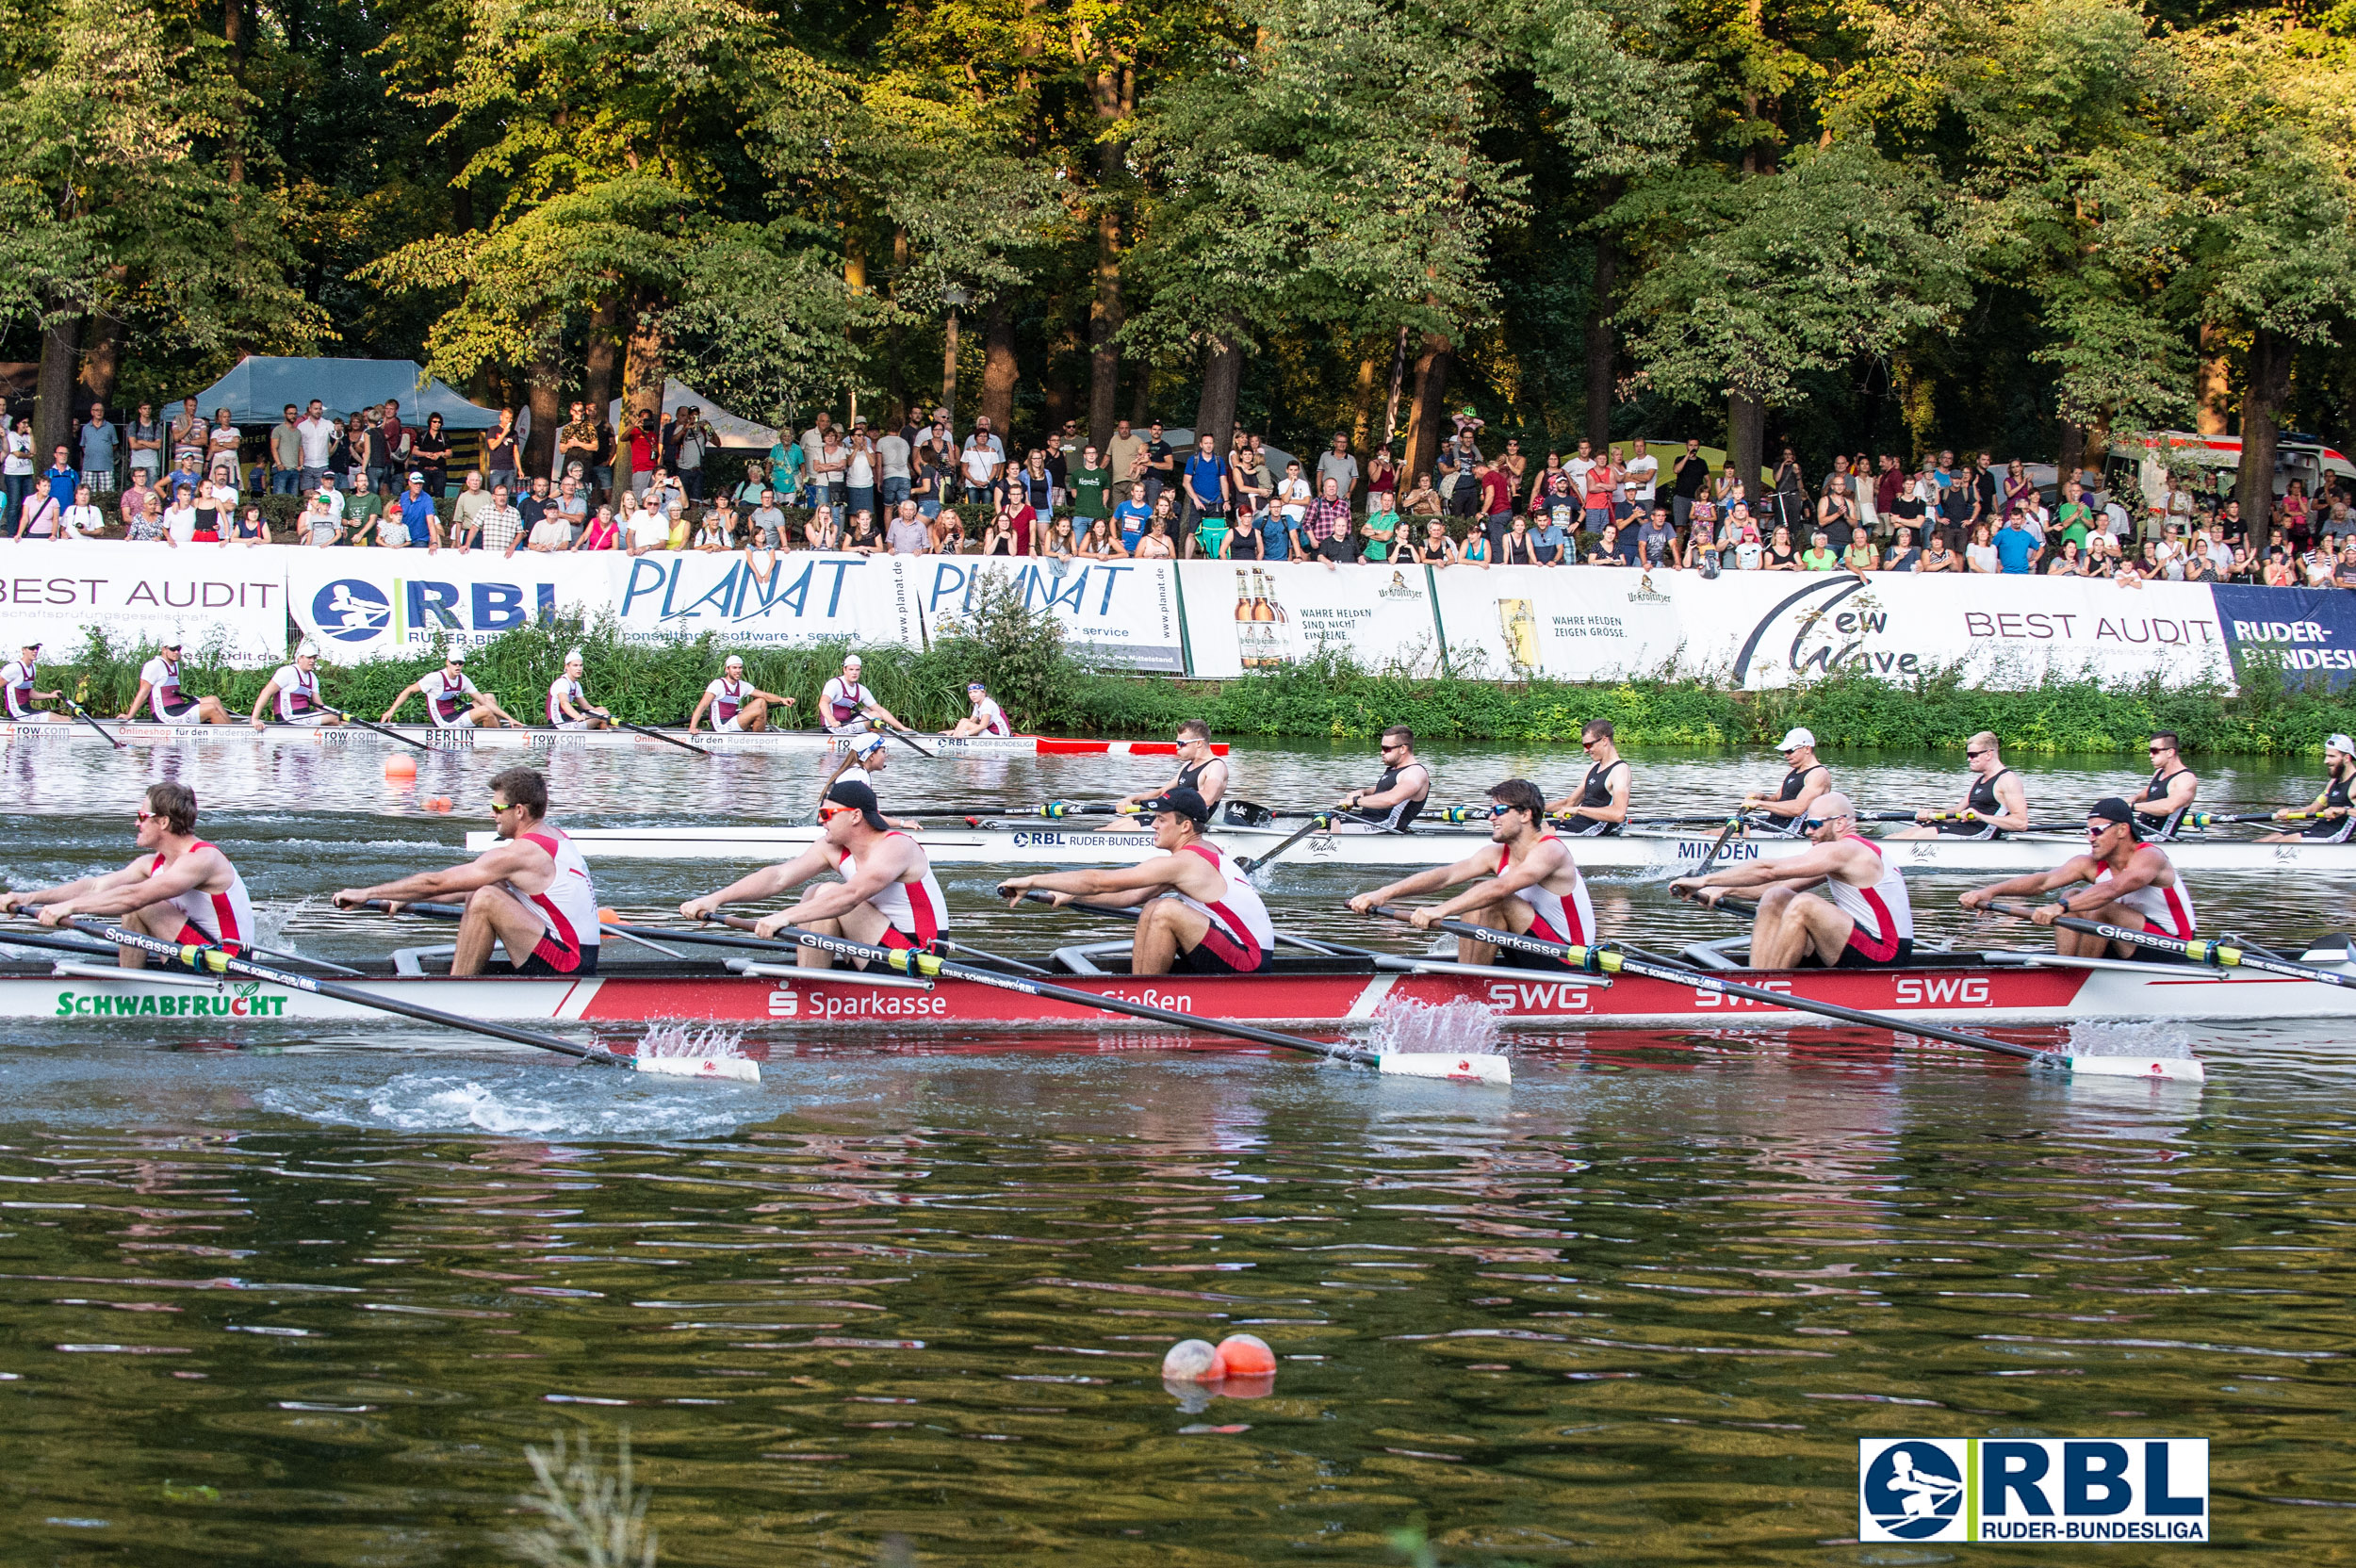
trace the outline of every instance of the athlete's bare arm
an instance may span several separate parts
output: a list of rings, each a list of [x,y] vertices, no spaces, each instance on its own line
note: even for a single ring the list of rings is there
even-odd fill
[[[1987,887],[1971,890],[1960,895],[1958,901],[1961,906],[1968,909],[1985,908],[1994,900],[2030,897],[2074,884],[2091,882],[2100,873],[2100,866],[2092,856],[2081,855],[2072,858],[2051,871],[2022,874]]]
[[[280,688],[273,679],[265,686],[257,698],[250,715],[250,721],[254,727],[261,728],[265,723],[263,715],[275,702],[280,694]]]
[[[1100,899],[1115,906],[1135,906],[1165,892],[1176,891],[1207,903],[1223,891],[1222,879],[1209,861],[1197,855],[1183,851],[1160,856],[1133,866],[1056,873],[1012,878],[1001,883],[999,891],[1009,899],[1010,906],[1020,906],[1023,892],[1035,890],[1055,895],[1057,906],[1078,898]]]
[[[844,881],[822,885],[791,908],[762,918],[755,926],[757,936],[771,937],[783,926],[836,918],[869,902],[893,884],[906,879],[922,852],[911,841],[889,838],[856,862],[856,874]]]
[[[1570,858],[1560,841],[1541,840],[1519,863],[1510,863],[1494,876],[1479,882],[1434,908],[1418,912],[1417,925],[1493,907],[1527,890],[1562,874]]]
[[[1705,876],[1677,878],[1670,884],[1670,890],[1678,896],[1695,896],[1712,906],[1724,892],[1743,890],[1762,890],[1776,884],[1791,884],[1796,890],[1814,886],[1854,867],[1854,857],[1873,853],[1856,844],[1843,841],[1815,845],[1800,855],[1775,860],[1765,859],[1712,873]]]
[[[0,896],[0,912],[12,912],[37,905],[45,906],[90,896],[144,879],[153,861],[153,855],[139,857],[121,871],[81,878],[43,889],[10,892]]]
[[[141,868],[153,858],[102,880],[111,885],[83,896],[47,904],[40,916],[44,924],[54,924],[74,914],[100,917],[121,916],[203,888],[217,879],[226,883],[221,874],[227,860],[218,848],[209,847],[172,857],[163,868],[149,874]]]
[[[2159,801],[2135,800],[2130,803],[2132,808],[2139,814],[2157,819],[2164,819],[2177,810],[2188,808],[2194,803],[2198,790],[2198,778],[2188,770],[2177,772],[2169,781],[2167,795]]]
[[[1548,803],[1546,808],[1550,816],[1571,816],[1610,823],[1625,823],[1628,812],[1632,782],[1632,770],[1614,766],[1610,776],[1612,781],[1608,787],[1609,799],[1603,806],[1590,807],[1579,805],[1580,794],[1567,795],[1561,800]]]
[[[422,681],[412,683],[401,690],[380,717],[379,724],[392,723],[394,717],[412,696],[423,694]]]
[[[2030,824],[2024,787],[2018,773],[2008,772],[1996,781],[1994,788],[2000,808],[1997,814],[1981,818],[2002,830],[2014,831],[2025,830]]]
[[[1804,816],[1816,798],[1830,790],[1830,773],[1820,766],[1811,769],[1805,776],[1799,795],[1788,801],[1759,795],[1746,796],[1743,808],[1783,818],[1795,818]]]
[[[1348,906],[1362,914],[1370,913],[1384,904],[1450,887],[1492,873],[1496,868],[1497,846],[1491,845],[1455,863],[1420,872],[1371,891],[1350,898]]]
[[[1352,792],[1339,803],[1357,810],[1377,809],[1421,798],[1428,792],[1430,776],[1428,768],[1419,762],[1408,764],[1389,790]]]
[[[831,846],[822,840],[793,859],[759,869],[719,890],[680,904],[680,914],[691,920],[703,920],[726,905],[742,902],[755,902],[779,896],[816,876],[837,868]]]
[[[501,842],[471,861],[437,872],[423,873],[368,888],[339,890],[332,900],[338,908],[352,908],[378,899],[388,903],[396,914],[401,906],[466,893],[499,881],[508,881],[526,896],[545,890],[554,876],[554,859],[541,846],[520,838]]]
[[[143,706],[149,702],[153,689],[153,684],[141,678],[133,698],[122,716],[124,720],[135,720]]]

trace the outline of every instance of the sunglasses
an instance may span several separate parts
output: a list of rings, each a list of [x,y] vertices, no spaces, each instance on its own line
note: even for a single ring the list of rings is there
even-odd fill
[[[134,820],[136,825],[143,825],[148,822],[156,819],[158,814],[140,809],[134,812]]]
[[[1967,750],[1967,760],[1975,760],[1989,753],[1992,748],[1983,748],[1975,750]]]
[[[2154,745],[2148,748],[2148,754],[2154,756],[2163,755],[2175,748]]]
[[[508,810],[514,808],[514,803],[500,803],[494,799],[490,803],[490,814],[495,818]]]
[[[821,823],[829,822],[838,816],[848,814],[860,814],[859,808],[836,804],[821,807],[819,813]]]
[[[1386,754],[1392,751],[1405,749],[1403,745],[1393,743],[1380,743],[1378,749],[1380,753]]]
[[[1493,819],[1501,817],[1509,812],[1525,808],[1518,807],[1493,803],[1489,808],[1488,813]]]

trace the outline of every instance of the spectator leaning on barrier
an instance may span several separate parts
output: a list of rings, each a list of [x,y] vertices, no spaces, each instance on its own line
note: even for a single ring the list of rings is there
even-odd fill
[[[1329,481],[1310,509],[1304,531],[1304,553],[1313,553],[1332,569],[1339,564],[1354,560],[1350,538],[1351,511],[1349,502],[1340,497],[1337,484]]]
[[[511,504],[508,487],[503,483],[493,486],[487,504],[479,513],[481,541],[485,550],[512,558],[522,540],[524,531],[519,511]]]

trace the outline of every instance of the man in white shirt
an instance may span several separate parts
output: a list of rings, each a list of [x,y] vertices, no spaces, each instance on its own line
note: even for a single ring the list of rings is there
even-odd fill
[[[341,716],[324,709],[317,669],[319,650],[316,643],[306,638],[299,644],[291,662],[278,668],[254,702],[249,722],[255,730],[265,728],[265,709],[274,709],[271,717],[279,724],[317,727],[330,727],[342,723]]]
[[[639,510],[626,516],[629,551],[633,555],[667,547],[671,532],[670,519],[650,494]]]
[[[1660,462],[1650,454],[1648,442],[1641,436],[1630,446],[1630,454],[1623,464],[1625,498],[1632,504],[1634,515],[1641,518],[1649,514],[1656,493]]]
[[[995,505],[1000,475],[1006,464],[1005,449],[998,436],[991,433],[989,416],[977,417],[973,432],[967,439],[961,450],[961,466],[969,499],[987,499]]]
[[[1579,498],[1573,505],[1584,507],[1585,482],[1586,474],[1596,466],[1590,442],[1583,438],[1579,442],[1576,454],[1563,465],[1564,468],[1571,476],[1574,496]]]
[[[306,416],[297,423],[301,452],[301,487],[306,491],[316,489],[326,477],[335,435],[335,424],[324,414],[322,400],[315,399],[310,400]]]
[[[6,718],[15,724],[70,722],[67,715],[36,709],[31,705],[36,701],[59,699],[61,691],[38,691],[37,663],[41,645],[38,641],[23,645],[19,659],[0,666],[0,705],[4,705]]]
[[[1331,479],[1336,482],[1338,496],[1347,501],[1352,498],[1360,476],[1360,468],[1356,457],[1349,451],[1347,433],[1336,432],[1332,437],[1330,449],[1317,459],[1316,493],[1322,493],[1324,480]]]
[[[60,521],[60,539],[78,539],[94,535],[106,528],[105,514],[92,501],[92,487],[87,482],[76,487],[74,503],[65,509]]]
[[[861,681],[863,661],[855,653],[844,660],[840,675],[829,678],[822,691],[820,717],[828,733],[838,735],[862,735],[874,725],[902,730],[906,729]]]
[[[450,503],[449,542],[462,554],[467,553],[477,540],[483,513],[492,499],[483,488],[483,476],[480,470],[470,470],[466,476],[461,495]],[[442,543],[438,528],[435,531],[435,544]]]
[[[135,720],[142,704],[148,706],[157,723],[170,726],[189,726],[199,724],[229,724],[233,721],[217,695],[192,696],[183,693],[180,683],[182,644],[176,632],[160,645],[158,654],[142,665],[137,691],[123,716]]]

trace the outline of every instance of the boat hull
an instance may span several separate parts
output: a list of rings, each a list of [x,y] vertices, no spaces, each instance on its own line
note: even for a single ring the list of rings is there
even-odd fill
[[[347,981],[360,988],[481,1020],[518,1023],[642,1025],[676,1021],[796,1031],[855,1028],[1019,1033],[1137,1029],[1134,1021],[1079,1005],[968,983],[880,986],[827,975],[753,976],[716,971],[630,973],[576,979],[406,977]],[[1508,1029],[1822,1027],[1819,1019],[1681,984],[1625,974],[1607,980],[1555,972],[1500,970],[1491,975],[1340,972],[1220,976],[1056,976],[1059,985],[1208,1018],[1320,1032],[1367,1025],[1387,1006],[1471,1003],[1490,1008]],[[1880,971],[1736,972],[1728,976],[1764,988],[1922,1021],[1969,1027],[2060,1025],[2095,1021],[2231,1023],[2348,1016],[2346,993],[2310,982],[2157,964],[2012,962]],[[264,983],[129,972],[117,978],[79,963],[61,975],[24,969],[0,975],[0,1017],[71,1025],[127,1021],[166,1036],[383,1019],[365,1006]],[[2314,958],[2353,975],[2339,953]]]
[[[357,726],[314,727],[271,724],[256,731],[250,724],[170,726],[106,721],[106,728],[129,744],[192,746],[258,743],[286,745],[361,745],[381,747],[394,743],[382,734]],[[482,750],[676,749],[662,740],[624,729],[558,730],[537,727],[501,729],[399,725],[386,727],[404,738],[449,749]],[[1174,756],[1175,743],[1034,736],[958,738],[919,734],[918,743],[941,755],[965,757],[1058,755]],[[717,752],[826,752],[840,749],[850,742],[814,729],[722,733],[668,728],[659,733]],[[84,724],[0,722],[0,740],[16,745],[74,741],[105,743],[99,733]],[[1218,743],[1213,750],[1224,756],[1229,746]]]

